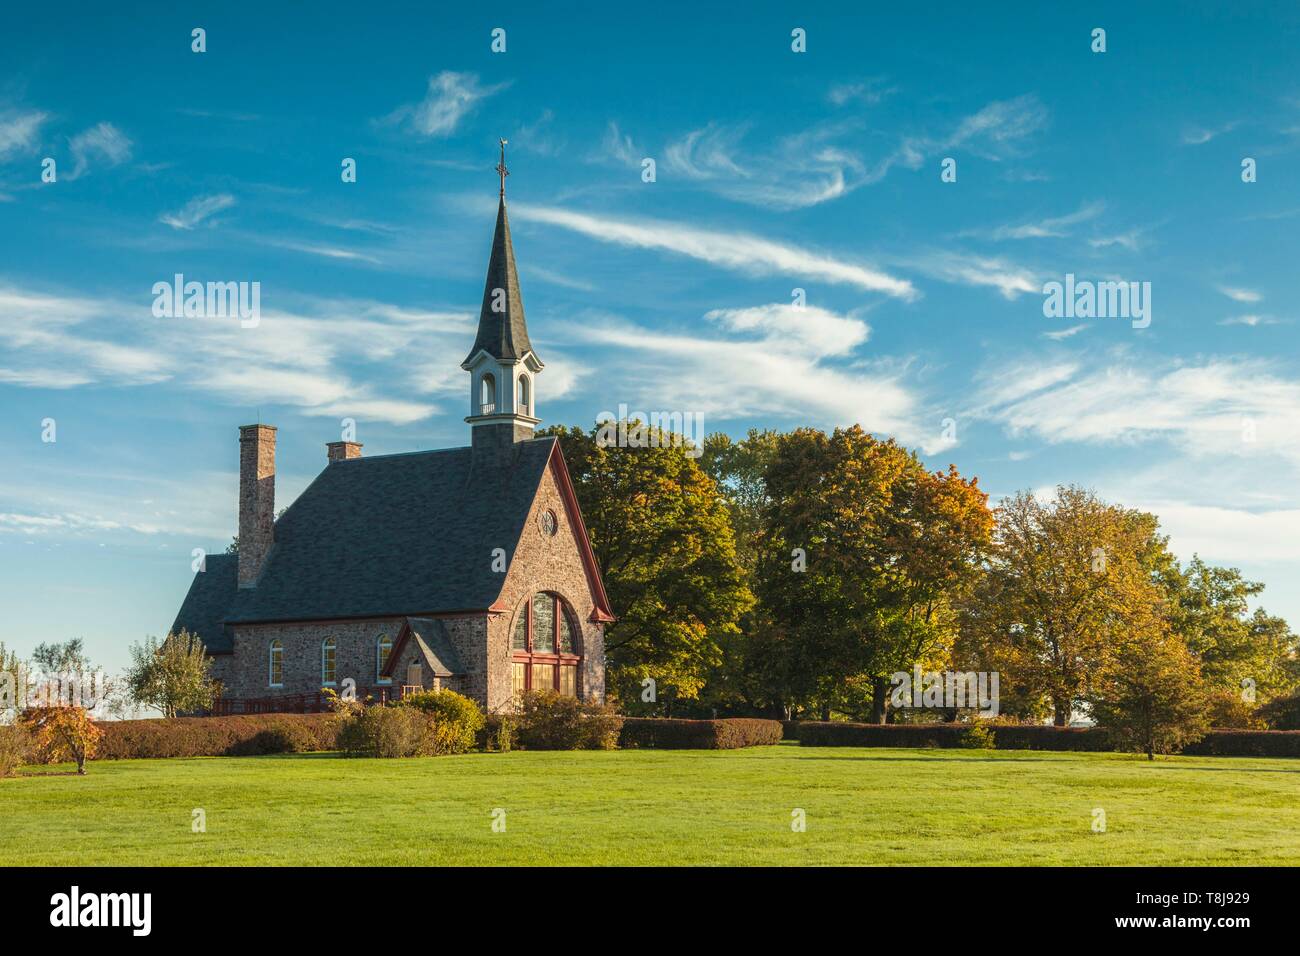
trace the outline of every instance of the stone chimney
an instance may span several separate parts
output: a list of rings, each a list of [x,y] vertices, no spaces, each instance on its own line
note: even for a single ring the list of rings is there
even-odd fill
[[[276,427],[257,424],[240,427],[240,456],[238,586],[242,588],[255,586],[273,542]]]
[[[328,459],[329,463],[347,460],[361,457],[362,443],[346,441],[327,442]]]

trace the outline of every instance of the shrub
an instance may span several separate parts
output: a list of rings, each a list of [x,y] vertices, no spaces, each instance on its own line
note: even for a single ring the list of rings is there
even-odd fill
[[[1186,746],[1182,751],[1185,755],[1214,756],[1300,757],[1300,730],[1286,731],[1261,731],[1223,729],[1210,731],[1196,743]]]
[[[519,712],[517,716],[517,741],[522,748],[545,750],[612,749],[616,746],[623,721],[608,705],[582,701],[553,691],[529,691],[521,695]]]
[[[797,720],[786,720],[781,722],[783,730],[782,740],[799,740],[799,727],[802,722]]]
[[[1286,697],[1279,697],[1271,700],[1259,709],[1259,715],[1270,730],[1300,730],[1300,692]]]
[[[22,719],[33,733],[38,762],[47,763],[69,760],[75,761],[78,774],[84,775],[87,760],[95,757],[103,735],[101,729],[85,708],[70,706],[42,706],[24,712]]]
[[[516,719],[510,714],[490,714],[485,717],[484,725],[476,735],[476,744],[480,750],[504,753],[513,749],[517,733]]]
[[[627,748],[673,749],[734,749],[758,745],[771,745],[781,742],[783,729],[780,721],[745,718],[700,719],[625,718],[618,745]]]
[[[949,748],[966,746],[966,736],[975,729],[972,725],[963,723],[887,725],[845,723],[802,722],[800,730],[800,746],[904,747],[915,748],[932,747]],[[1106,731],[1096,727],[1068,728],[1040,725],[999,724],[986,727],[996,749],[1009,750],[1018,749],[1099,752],[1113,749]]]
[[[982,724],[975,724],[963,732],[960,737],[960,746],[967,749],[994,749],[996,745],[994,733],[990,727]]]
[[[97,757],[108,759],[121,759],[253,755],[277,753],[333,750],[336,732],[334,717],[328,714],[266,714],[218,717],[190,717],[101,722],[98,726],[104,731]]]
[[[364,756],[390,758],[433,755],[436,751],[434,721],[418,708],[395,705],[374,705],[342,717],[336,741],[339,748],[348,756]]]
[[[15,774],[18,768],[30,760],[32,741],[26,726],[16,721],[10,724],[0,724],[0,778]]]
[[[477,734],[485,725],[485,717],[474,700],[449,690],[414,693],[402,699],[400,706],[413,708],[428,716],[433,726],[433,753],[438,754],[454,754],[465,753],[474,748]]]

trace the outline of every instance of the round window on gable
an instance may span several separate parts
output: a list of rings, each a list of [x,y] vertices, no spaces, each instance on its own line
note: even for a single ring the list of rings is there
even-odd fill
[[[539,516],[539,522],[542,533],[548,537],[554,536],[557,532],[558,528],[558,521],[555,512],[549,509],[545,509]]]

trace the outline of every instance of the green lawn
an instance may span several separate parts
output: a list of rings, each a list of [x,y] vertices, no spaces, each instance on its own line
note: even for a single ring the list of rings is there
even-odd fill
[[[1165,758],[1152,763],[1127,755],[882,749],[806,748],[785,744],[738,751],[524,752],[400,760],[366,760],[317,755],[95,762],[86,776],[38,774],[0,781],[0,843],[6,864],[786,864],[1300,864],[1300,761],[1231,758]],[[191,832],[193,808],[206,810],[207,833]],[[1092,833],[1093,808],[1105,809],[1107,833]],[[793,809],[806,811],[806,832],[791,831]],[[506,832],[492,832],[493,809],[505,809]]]

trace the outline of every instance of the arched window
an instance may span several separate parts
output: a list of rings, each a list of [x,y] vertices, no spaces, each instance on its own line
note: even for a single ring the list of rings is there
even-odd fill
[[[495,377],[490,373],[484,373],[480,381],[480,404],[479,413],[485,415],[494,413],[496,409],[496,384]]]
[[[383,672],[393,648],[393,640],[386,634],[378,637],[376,655],[376,682],[382,684],[391,684],[391,677],[384,676]]]
[[[582,661],[579,629],[571,609],[563,599],[553,593],[539,592],[523,602],[517,614],[512,637],[512,679],[514,692],[518,694],[528,690],[556,690],[565,695],[577,697],[581,692],[580,670]]]
[[[323,640],[321,651],[321,680],[322,686],[334,686],[336,682],[336,642],[332,637]]]
[[[283,686],[283,646],[280,640],[276,639],[270,642],[268,653],[268,685],[273,688],[279,688]]]
[[[520,413],[525,415],[529,414],[530,393],[530,383],[527,375],[520,375],[518,382],[518,409]]]

